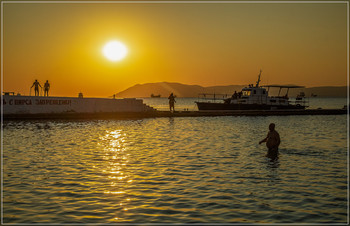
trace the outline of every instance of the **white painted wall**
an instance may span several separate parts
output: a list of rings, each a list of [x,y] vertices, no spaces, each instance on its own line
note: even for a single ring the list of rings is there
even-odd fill
[[[65,113],[69,112],[84,113],[95,113],[102,112],[106,113],[111,112],[140,112],[151,111],[154,109],[144,104],[143,105],[143,100],[133,98],[119,99],[91,98],[58,97],[44,97],[24,96],[2,95],[3,103],[3,108],[4,114],[27,114],[50,113]]]

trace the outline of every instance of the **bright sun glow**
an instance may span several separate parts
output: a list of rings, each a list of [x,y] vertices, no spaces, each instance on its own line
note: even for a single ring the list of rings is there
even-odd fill
[[[126,46],[122,43],[118,41],[109,41],[103,48],[103,53],[105,57],[111,61],[119,61],[126,57],[128,51]]]

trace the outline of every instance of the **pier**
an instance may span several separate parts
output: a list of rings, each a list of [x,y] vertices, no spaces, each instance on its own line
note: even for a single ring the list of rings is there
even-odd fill
[[[64,97],[40,97],[12,95],[2,95],[2,103],[3,107],[2,115],[4,120],[15,120],[68,119],[76,120],[109,119],[134,119],[172,117],[208,117],[231,116],[275,116],[298,115],[333,115],[348,114],[348,106],[341,109],[290,109],[256,110],[210,110],[188,111],[178,111],[174,112],[157,110],[153,107],[144,104],[143,100],[134,98],[115,99],[101,98],[86,98]]]
[[[135,112],[122,112],[104,113],[100,112],[96,113],[62,113],[40,114],[4,114],[3,117],[4,120],[44,120],[51,119],[49,120],[64,119],[84,120],[97,119],[141,119],[145,118],[184,117],[210,117],[233,116],[254,116],[252,117],[261,116],[279,116],[302,115],[341,115],[348,114],[348,109],[308,109],[306,110],[243,110],[221,111],[179,111],[173,112],[165,111],[161,111],[153,110],[155,111]]]

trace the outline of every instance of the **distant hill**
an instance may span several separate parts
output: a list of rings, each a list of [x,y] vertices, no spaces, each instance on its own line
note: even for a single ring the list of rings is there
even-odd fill
[[[161,95],[161,97],[168,97],[170,93],[174,93],[177,97],[198,97],[198,93],[214,93],[214,92],[219,94],[223,93],[224,94],[228,94],[232,93],[236,90],[240,90],[245,86],[237,86],[233,85],[229,86],[220,86],[204,87],[197,85],[188,85],[177,83],[162,82],[158,83],[154,83],[138,84],[131,87],[119,93],[117,93],[117,97],[150,97],[152,94],[157,95]]]
[[[150,97],[152,94],[157,95],[161,95],[161,97],[168,97],[170,93],[174,93],[177,97],[198,97],[198,94],[203,93],[230,94],[228,95],[234,94],[234,91],[240,91],[245,85],[214,86],[204,87],[197,85],[187,85],[179,83],[161,82],[157,83],[138,84],[131,87],[121,92],[117,93],[117,97],[127,98],[140,97]],[[347,97],[347,86],[342,86],[340,87],[316,87],[297,89],[290,89],[289,96],[295,96],[302,91],[304,92],[308,98],[311,94],[315,94],[319,97]],[[279,92],[277,88],[271,88],[270,93],[271,95],[275,95]],[[284,89],[284,94],[286,91]]]
[[[306,88],[305,91],[304,90],[306,96],[310,96],[311,94],[315,94],[319,97],[347,97],[347,86],[325,86],[321,87],[314,87]]]
[[[318,96],[316,97],[347,97],[347,86],[325,86],[323,87],[314,87],[302,88],[290,89],[289,92],[289,97],[293,97],[297,96],[300,92],[304,92],[306,97],[310,97],[313,94]],[[270,91],[270,95],[277,95],[278,93],[278,88],[274,88],[274,89]],[[285,94],[286,90],[284,89],[281,93]]]

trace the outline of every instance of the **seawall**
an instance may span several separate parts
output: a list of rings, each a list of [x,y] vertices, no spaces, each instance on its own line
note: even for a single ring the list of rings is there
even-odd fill
[[[103,112],[115,113],[130,112],[138,112],[155,111],[153,108],[143,103],[143,99],[129,98],[119,99],[97,98],[87,98],[65,97],[45,97],[25,96],[3,95],[2,97],[3,115],[23,115],[24,118],[27,115],[58,115],[83,114],[93,114]]]

